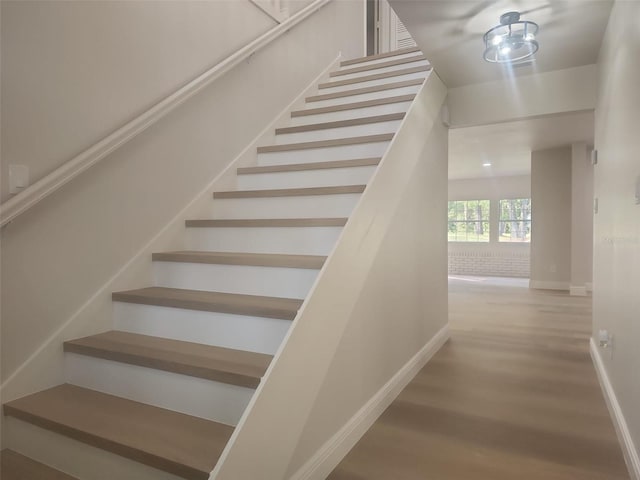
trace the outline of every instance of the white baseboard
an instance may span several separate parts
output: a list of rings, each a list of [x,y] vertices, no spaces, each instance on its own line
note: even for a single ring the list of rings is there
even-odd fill
[[[593,338],[590,338],[590,351],[599,381],[622,448],[624,457],[626,463],[632,480],[640,480],[640,456],[631,436],[624,416],[605,368],[597,346]]]
[[[292,476],[289,480],[324,480],[346,455],[406,386],[449,338],[449,328],[446,324],[428,343],[395,374],[342,428],[335,434]]]
[[[569,290],[571,296],[587,296],[588,294],[588,290],[586,286],[575,286],[571,285]]]
[[[529,284],[529,288],[533,289],[556,290],[570,291],[570,286],[569,282],[550,281],[546,281],[530,280]]]

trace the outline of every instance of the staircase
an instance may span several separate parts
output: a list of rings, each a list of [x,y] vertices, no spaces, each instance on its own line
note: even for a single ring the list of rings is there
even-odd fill
[[[34,478],[29,469],[42,468],[39,478],[122,479],[207,479],[315,280],[430,68],[420,51],[414,48],[343,62],[326,83],[318,84],[318,94],[307,98],[305,108],[291,113],[290,126],[277,129],[274,143],[257,149],[257,165],[237,169],[237,190],[214,192],[210,219],[187,220],[185,227],[185,250],[153,254],[154,282],[152,287],[113,293],[113,330],[64,342],[66,383],[3,405],[9,450],[2,452],[2,479]]]

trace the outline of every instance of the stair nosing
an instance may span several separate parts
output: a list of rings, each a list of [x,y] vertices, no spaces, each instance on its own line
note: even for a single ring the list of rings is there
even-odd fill
[[[343,80],[328,82],[319,84],[318,87],[320,89],[336,87],[371,81],[384,79],[399,76],[413,74],[411,73],[428,72],[433,68],[429,65],[409,68],[402,70],[395,70],[393,71],[369,75]]]
[[[299,171],[316,170],[339,168],[349,168],[371,166],[376,166],[381,162],[381,157],[371,157],[358,159],[300,163],[294,164],[274,165],[237,168],[237,175],[263,174],[270,173],[293,172]]]
[[[186,220],[186,227],[195,228],[304,228],[327,227],[343,227],[349,219],[337,217],[335,218],[288,218],[266,219],[204,219]]]
[[[415,100],[416,94],[408,94],[399,96],[377,99],[338,105],[293,111],[291,114],[291,118],[320,114],[371,107],[396,103],[402,103]]]
[[[354,89],[325,94],[321,94],[310,96],[305,98],[305,102],[310,103],[318,101],[340,98],[384,91],[421,85],[425,80],[421,78],[406,80],[397,82],[367,87],[363,87]]]
[[[273,357],[269,355],[183,341],[125,332],[113,331],[67,341],[63,344],[64,351],[81,355],[158,370],[249,388],[256,388]],[[231,359],[224,360],[224,355],[240,357],[244,354],[246,363],[252,357],[261,361],[263,365],[243,366],[239,361]],[[179,347],[190,347],[193,351],[189,353],[177,351]],[[203,351],[208,355],[214,353],[222,358],[207,358],[202,355]],[[116,338],[108,338],[115,335]],[[146,341],[146,345],[140,344]]]
[[[112,292],[112,301],[120,302],[201,311],[287,320],[293,320],[302,303],[301,299],[296,299],[225,293],[161,287],[148,287],[146,288],[116,292]],[[220,297],[216,299],[199,299],[188,298],[197,295]],[[281,302],[287,306],[272,306],[268,303]],[[157,292],[159,295],[150,295],[151,292]]]
[[[400,59],[391,60],[374,64],[360,66],[342,70],[337,70],[330,73],[330,77],[337,77],[350,74],[373,70],[381,68],[386,68],[421,61],[427,61],[428,59],[423,55],[415,55],[417,56]]]
[[[201,425],[209,425],[216,429],[219,436],[214,440],[226,443],[231,435],[233,428],[220,423],[161,408],[92,390],[67,384],[56,387],[9,402],[3,405],[5,414],[48,430],[149,466],[187,479],[200,480],[207,480],[211,471],[180,458],[168,458],[159,451],[149,448],[149,441],[142,446],[137,446],[131,441],[127,442],[124,437],[115,438],[112,431],[102,435],[95,425],[90,425],[80,420],[73,422],[66,418],[47,417],[44,413],[34,410],[33,406],[24,405],[30,398],[40,394],[47,394],[54,390],[80,394],[85,396],[89,395],[92,400],[99,399],[112,402],[112,409],[115,401],[121,407],[128,406],[122,411],[127,411],[135,406],[137,413],[142,409],[148,412],[153,412],[156,417],[160,411],[164,419],[196,422]],[[211,451],[211,460],[215,461],[216,452]],[[86,417],[77,417],[81,419]]]
[[[355,194],[362,193],[365,189],[366,185],[349,185],[345,186],[321,187],[294,188],[261,190],[246,190],[224,191],[214,192],[213,199],[229,199],[252,198],[284,197],[297,196],[337,195],[338,194]]]
[[[416,47],[408,47],[392,51],[369,56],[361,57],[356,58],[343,61],[340,64],[341,67],[365,62],[379,59],[384,58],[389,58],[395,56],[418,52],[422,53],[419,47],[415,46]]]
[[[350,119],[328,122],[281,128],[276,129],[276,135],[308,132],[312,131],[323,130],[373,124],[374,123],[378,123],[401,120],[405,117],[406,113],[404,112],[395,113]]]
[[[381,134],[361,136],[317,141],[304,142],[287,144],[263,146],[257,148],[257,153],[271,153],[292,151],[313,149],[328,148],[369,143],[376,143],[389,141],[393,139],[394,133]]]
[[[313,255],[293,255],[283,254],[228,252],[190,251],[174,251],[172,252],[158,252],[152,254],[152,260],[160,262],[192,263],[226,265],[292,268],[303,269],[320,269],[326,260],[327,256]]]

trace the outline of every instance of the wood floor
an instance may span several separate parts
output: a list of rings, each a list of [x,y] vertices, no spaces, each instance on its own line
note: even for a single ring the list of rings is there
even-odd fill
[[[451,338],[399,396],[328,478],[336,480],[629,480],[628,474],[588,351],[592,299],[555,292],[530,290],[521,282],[454,278],[449,281]]]

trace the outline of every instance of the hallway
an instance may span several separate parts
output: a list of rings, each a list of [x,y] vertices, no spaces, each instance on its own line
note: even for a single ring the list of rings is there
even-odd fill
[[[530,290],[522,280],[451,277],[449,283],[451,338],[405,389],[328,478],[332,480],[564,480],[629,480],[621,452],[590,357],[588,344],[591,328],[591,299],[552,291]]]

